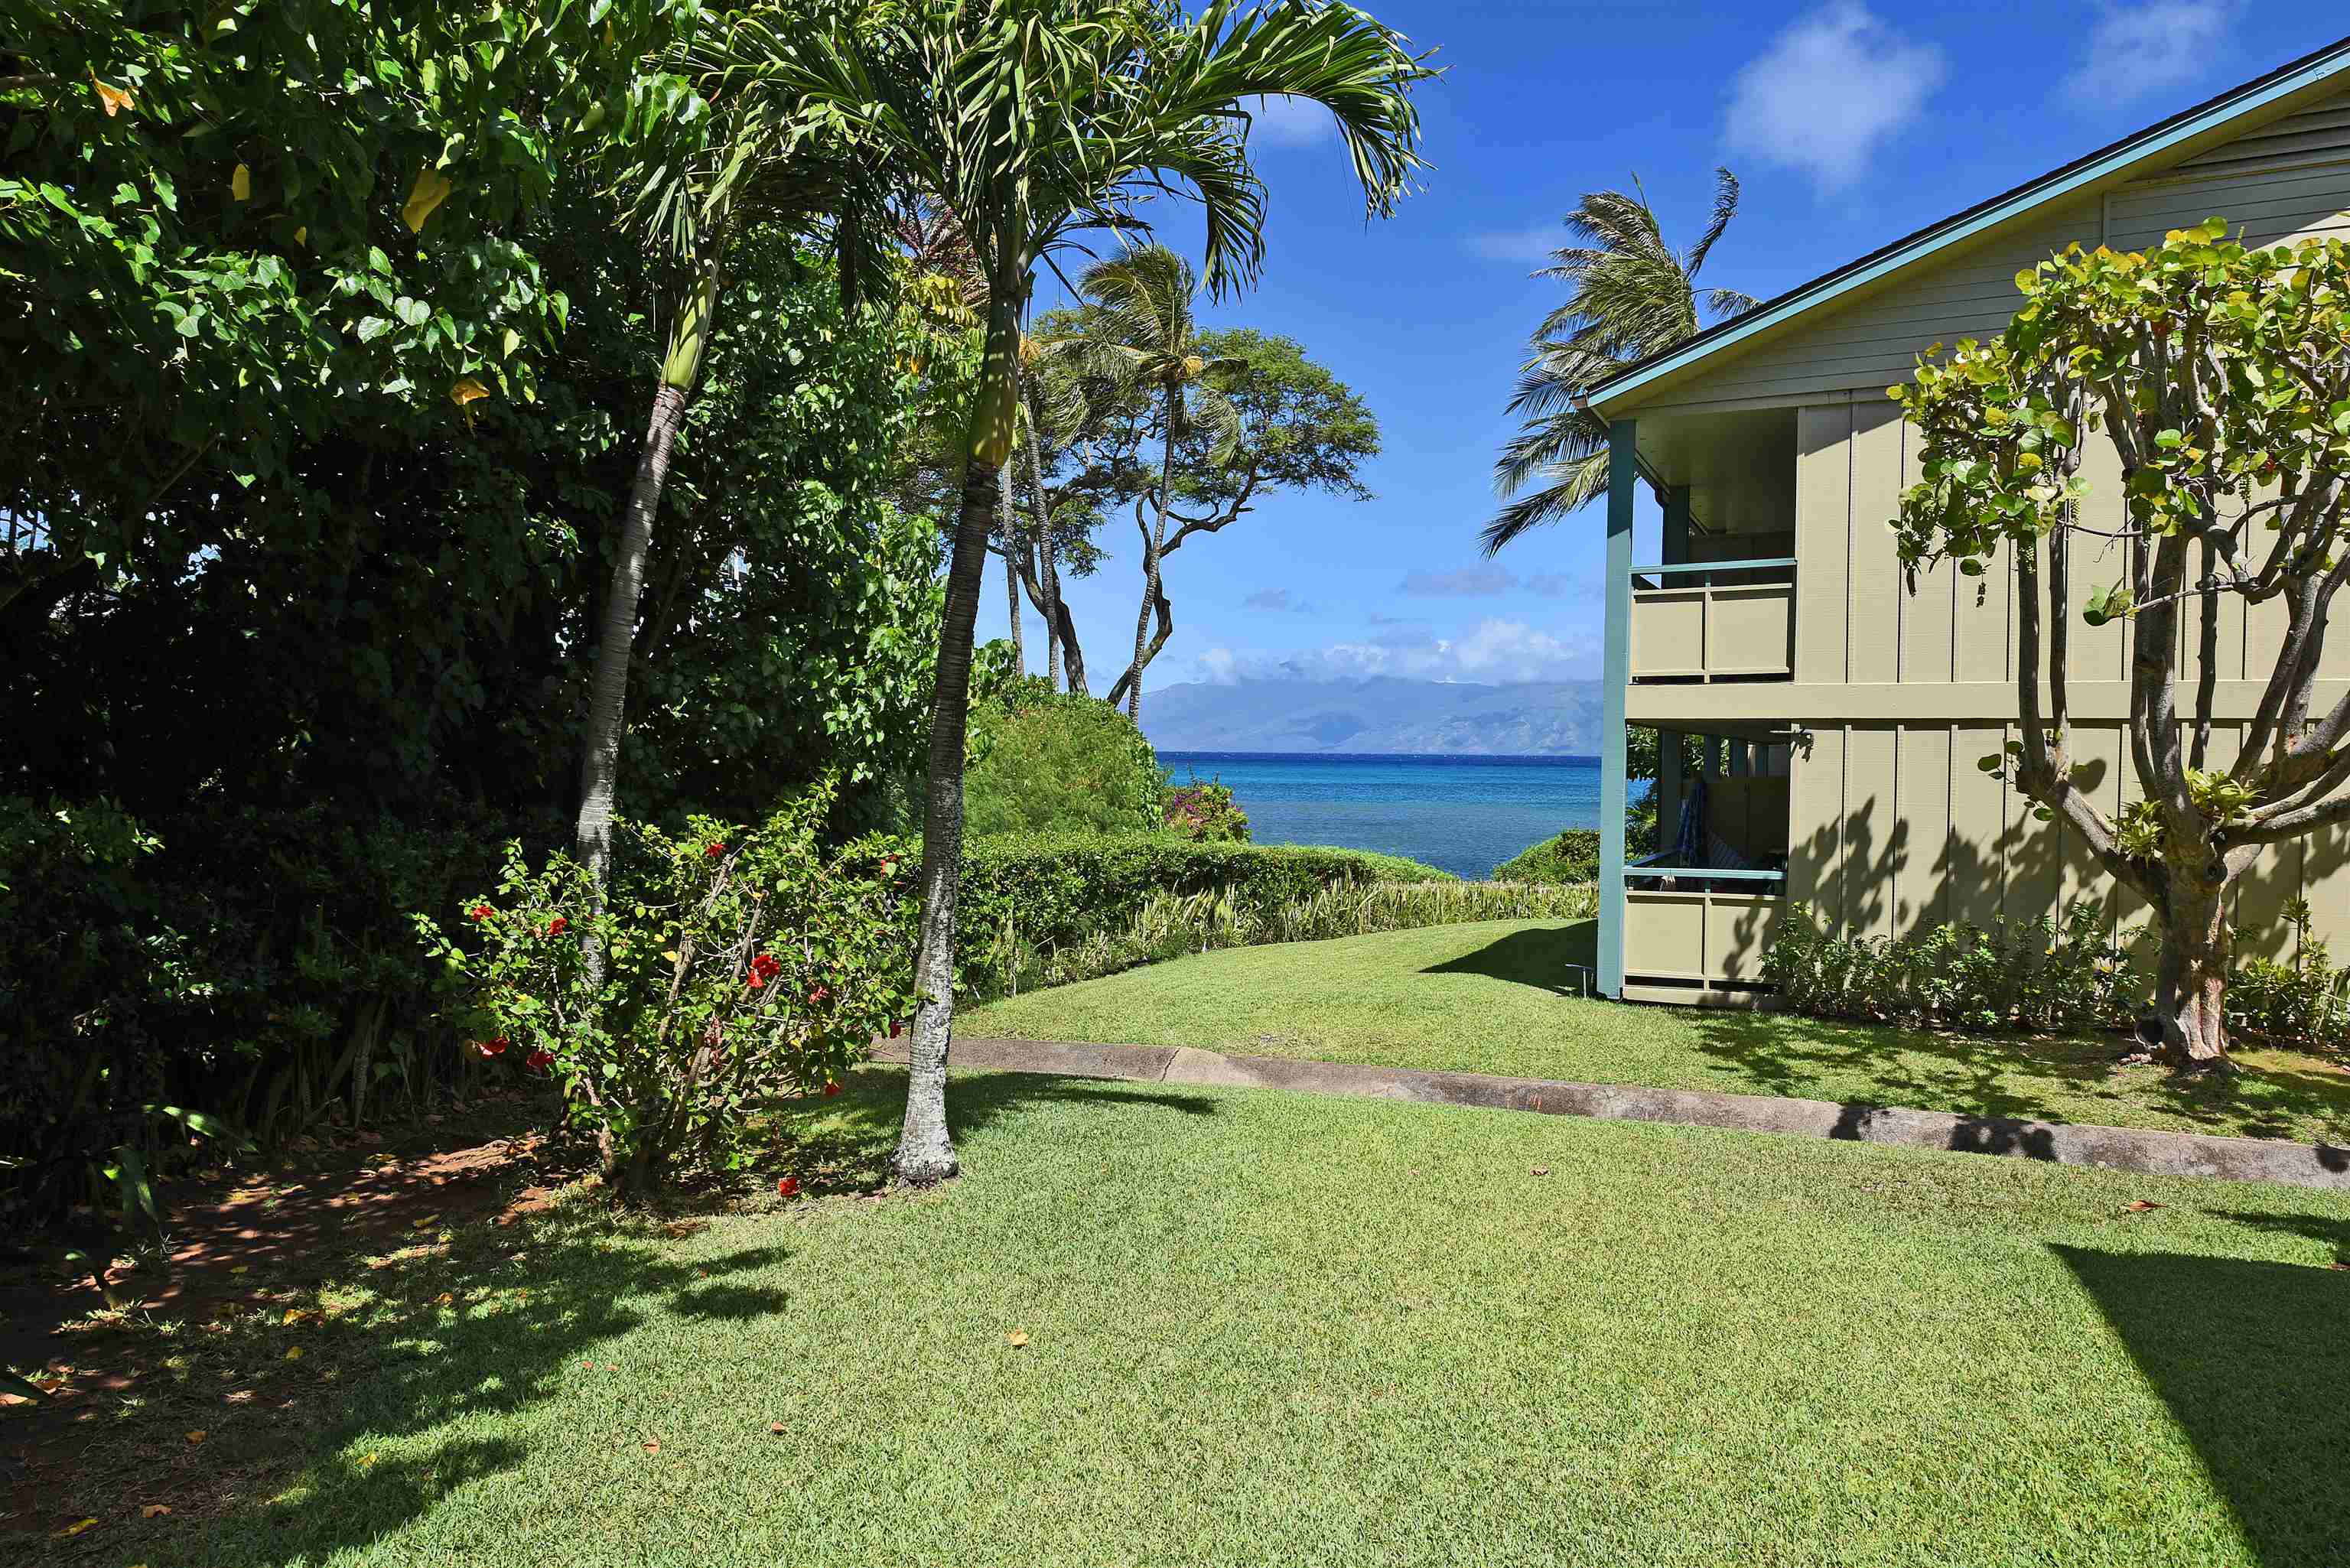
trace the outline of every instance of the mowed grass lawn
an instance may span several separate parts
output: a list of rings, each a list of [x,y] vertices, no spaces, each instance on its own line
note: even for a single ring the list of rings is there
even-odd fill
[[[690,1225],[619,1227],[576,1206],[525,1226],[460,1228],[449,1257],[351,1270],[328,1327],[250,1319],[232,1334],[182,1330],[192,1410],[163,1397],[74,1436],[74,1480],[244,1461],[257,1444],[299,1431],[296,1461],[211,1519],[113,1512],[68,1544],[20,1541],[30,1561],[203,1565],[546,1564],[2340,1564],[2350,1520],[2350,1276],[2327,1265],[2350,1239],[2350,1199],[2329,1195],[1696,1130],[1370,1101],[990,1075],[957,1076],[952,1092],[968,1177],[920,1199],[828,1198]],[[796,1114],[838,1188],[879,1171],[903,1078],[869,1069],[838,1099]],[[259,1380],[266,1397],[229,1407],[219,1392]]]
[[[2161,1066],[2116,1067],[2123,1044],[2113,1036],[2067,1040],[1947,1035],[1742,1012],[1588,1002],[1568,994],[1567,961],[1591,961],[1590,922],[1501,921],[1422,929],[1332,940],[1219,950],[1022,996],[958,1013],[957,1029],[967,1035],[1195,1047],[1223,1052],[1507,1075],[1773,1095],[1986,1115],[2310,1140],[2350,1141],[2350,1075],[2326,1059],[2288,1050],[2241,1050],[2241,1076],[2181,1088]]]

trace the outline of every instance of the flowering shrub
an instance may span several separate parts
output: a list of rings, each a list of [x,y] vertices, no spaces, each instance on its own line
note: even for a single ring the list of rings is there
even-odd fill
[[[1788,1009],[1806,1015],[1991,1033],[2009,1030],[2059,1033],[2127,1025],[2145,987],[2125,948],[2109,935],[2100,906],[2085,900],[2072,907],[2061,929],[2046,918],[1991,929],[1950,923],[1905,938],[1846,937],[1825,928],[1806,905],[1794,906],[1782,933],[1765,954],[1761,971]]]
[[[596,911],[584,868],[562,854],[534,869],[514,845],[495,896],[473,902],[453,934],[420,915],[422,936],[447,967],[477,1054],[560,1083],[571,1123],[594,1134],[608,1179],[627,1193],[639,1192],[685,1168],[730,1170],[751,1162],[746,1113],[763,1097],[829,1092],[872,1040],[912,1012],[913,869],[884,846],[867,843],[829,857],[816,835],[831,798],[820,790],[750,833],[699,819],[681,838],[634,823],[618,827],[605,910]],[[587,942],[601,943],[607,958],[601,984],[589,984]]]
[[[1219,782],[1195,783],[1170,790],[1163,815],[1168,829],[1194,841],[1247,843],[1250,838],[1249,818],[1235,802],[1231,789]]]

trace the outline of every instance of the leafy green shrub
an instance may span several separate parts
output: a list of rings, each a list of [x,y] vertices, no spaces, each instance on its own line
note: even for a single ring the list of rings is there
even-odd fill
[[[1597,883],[1599,855],[1599,832],[1593,828],[1567,828],[1555,836],[1533,846],[1494,868],[1493,880],[1538,883],[1558,886]]]
[[[1133,722],[1118,710],[1094,697],[1055,693],[1043,680],[1031,678],[1012,680],[972,708],[965,786],[965,832],[974,837],[1016,833],[1128,833],[1154,830],[1160,825],[1167,783],[1153,749]]]
[[[454,937],[421,914],[418,929],[452,979],[477,1056],[561,1083],[570,1122],[595,1137],[606,1176],[622,1194],[639,1194],[682,1169],[737,1170],[754,1158],[747,1109],[775,1094],[830,1092],[879,1033],[896,1033],[912,1011],[912,865],[866,844],[836,859],[825,854],[817,834],[831,792],[816,790],[748,834],[698,818],[681,838],[634,823],[618,832],[605,912],[595,913],[586,869],[560,853],[535,870],[515,845],[494,898],[470,901]],[[582,940],[594,937],[608,955],[601,984],[589,987]]]
[[[2230,1032],[2340,1049],[2350,1041],[2349,971],[2333,965],[2325,944],[2309,934],[2314,914],[2305,899],[2295,899],[2287,907],[2283,919],[2294,933],[2293,958],[2282,963],[2253,956],[2241,962],[2230,978],[2226,996],[2227,1024]]]
[[[36,1220],[74,1202],[113,1201],[202,1151],[188,1134],[280,1144],[327,1119],[354,1124],[385,1110],[425,1104],[457,1090],[469,1075],[434,1018],[432,976],[410,933],[409,909],[445,902],[495,865],[488,814],[459,815],[423,827],[388,817],[347,818],[326,807],[191,811],[160,825],[137,821],[110,805],[0,798],[0,1048],[11,1068],[0,1088],[0,1220]]]
[[[1806,905],[1794,905],[1782,933],[1764,955],[1761,971],[1789,1010],[1812,1016],[1991,1033],[2009,1030],[2061,1033],[2127,1025],[2143,986],[2125,948],[2107,933],[2100,906],[2085,900],[2072,907],[2061,929],[2048,918],[1989,929],[1950,923],[1906,938],[1845,937],[1825,927]]]
[[[1163,814],[1166,826],[1180,836],[1199,842],[1249,842],[1250,835],[1249,818],[1235,802],[1231,789],[1218,782],[1201,783],[1197,781],[1170,790]]]

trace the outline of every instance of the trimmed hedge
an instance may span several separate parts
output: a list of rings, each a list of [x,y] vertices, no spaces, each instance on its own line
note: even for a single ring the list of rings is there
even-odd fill
[[[1335,887],[1365,887],[1379,883],[1453,881],[1449,874],[1400,857],[1331,848],[1191,842],[1168,834],[1121,836],[1008,836],[979,840],[967,847],[960,908],[960,943],[965,961],[986,950],[1008,922],[1022,939],[1043,949],[1068,945],[1103,929],[1128,925],[1154,894],[1225,893],[1257,918]]]

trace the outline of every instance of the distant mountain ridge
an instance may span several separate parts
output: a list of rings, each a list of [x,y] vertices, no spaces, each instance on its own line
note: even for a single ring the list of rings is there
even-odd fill
[[[1596,755],[1600,750],[1603,706],[1598,681],[1491,685],[1438,682],[1384,676],[1344,680],[1243,680],[1230,684],[1192,683],[1144,691],[1142,727],[1155,747],[1168,751],[1524,755]]]

